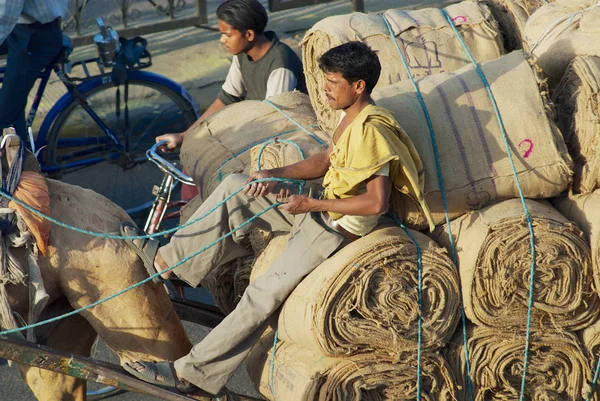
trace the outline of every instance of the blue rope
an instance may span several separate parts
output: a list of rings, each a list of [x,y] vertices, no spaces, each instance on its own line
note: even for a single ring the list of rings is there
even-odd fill
[[[451,229],[444,183],[440,164],[439,155],[435,133],[432,121],[421,92],[416,82],[403,52],[399,46],[391,26],[385,16],[381,15],[388,29],[391,38],[394,43],[401,60],[414,89],[422,110],[424,114],[429,131],[433,150],[435,158],[437,176],[440,187],[446,222],[450,244],[452,260],[458,270],[458,263],[455,244]],[[459,291],[459,300],[461,311],[461,317],[463,329],[463,340],[465,355],[465,365],[467,376],[467,384],[469,395],[469,399],[473,401],[473,392],[470,368],[470,361],[467,340],[467,327],[466,316],[464,310],[462,292]]]
[[[272,351],[272,355],[270,363],[270,367],[269,384],[272,395],[274,400],[275,400],[274,378],[275,363],[275,359],[276,349],[278,341],[278,328],[275,332],[273,343]]]
[[[600,374],[600,357],[599,357],[591,386],[591,390],[589,395],[586,399],[586,401],[590,401],[593,396],[596,390],[598,377]]]
[[[308,130],[283,111],[283,110],[274,104],[270,101],[266,99],[265,98],[264,102],[272,107],[277,111],[302,130],[312,137],[318,142],[326,148],[328,147],[328,144],[313,133]]]
[[[4,336],[10,334],[23,331],[57,321],[74,315],[110,300],[126,292],[136,288],[157,277],[164,273],[174,269],[215,245],[219,242],[228,237],[268,211],[282,204],[281,202],[277,202],[263,210],[211,243],[164,270],[156,273],[145,279],[113,294],[105,298],[99,300],[91,304],[59,316],[29,325],[14,329],[6,330],[0,332],[0,336]],[[220,202],[224,203],[225,201]]]
[[[166,230],[150,234],[131,236],[114,235],[106,233],[96,232],[72,226],[57,220],[43,213],[21,201],[15,198],[11,195],[0,189],[0,196],[7,198],[35,214],[57,225],[71,230],[77,232],[95,237],[107,239],[132,240],[137,239],[147,239],[165,235],[186,227],[191,225],[200,220],[201,220],[211,213],[232,197],[234,196],[245,188],[245,185],[228,196],[223,201],[201,216],[185,223],[185,224]],[[291,183],[295,185],[303,186],[303,182],[300,180],[275,178],[265,178],[256,180],[254,182],[278,181]]]
[[[423,322],[422,311],[422,294],[423,280],[422,257],[422,253],[421,248],[412,234],[391,210],[389,213],[394,220],[405,232],[416,247],[417,253],[418,291],[418,307],[419,311],[418,316],[417,355],[417,362],[418,366],[417,373],[417,392],[416,399],[420,401],[421,387],[421,368],[422,346],[422,326]]]
[[[503,138],[503,139],[518,190],[530,233],[531,264],[530,275],[530,282],[527,319],[527,324],[525,345],[523,371],[519,401],[523,401],[524,397],[529,356],[529,348],[534,290],[536,261],[535,242],[535,237],[532,220],[524,197],[512,155],[512,153],[501,115],[494,96],[486,77],[479,65],[475,60],[455,26],[449,14],[443,9],[441,10],[449,24],[453,29],[466,53],[475,67],[485,87],[493,107]]]

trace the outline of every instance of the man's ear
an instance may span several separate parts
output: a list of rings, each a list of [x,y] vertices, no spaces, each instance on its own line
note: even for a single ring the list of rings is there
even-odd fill
[[[366,90],[366,81],[362,79],[360,79],[354,83],[356,83],[356,92],[359,94],[361,94],[365,92]]]
[[[246,40],[250,42],[252,42],[256,37],[255,31],[251,29],[250,29],[246,31],[244,35]]]

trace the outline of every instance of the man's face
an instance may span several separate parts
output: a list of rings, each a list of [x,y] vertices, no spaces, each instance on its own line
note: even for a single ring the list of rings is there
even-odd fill
[[[243,33],[240,31],[235,29],[230,25],[221,20],[218,20],[218,27],[221,34],[220,42],[230,54],[236,55],[244,52],[248,49],[250,44],[249,37],[253,33],[250,31]]]
[[[328,104],[332,109],[337,110],[346,109],[356,102],[361,93],[360,91],[357,91],[357,82],[351,84],[338,72],[329,72],[325,73],[325,83],[324,90],[327,97]]]

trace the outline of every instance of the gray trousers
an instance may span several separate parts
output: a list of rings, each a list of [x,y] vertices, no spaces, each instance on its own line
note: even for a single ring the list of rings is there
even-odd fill
[[[240,242],[253,226],[267,230],[290,232],[290,238],[282,254],[266,272],[249,285],[236,308],[201,342],[192,348],[189,354],[175,362],[175,369],[180,376],[207,391],[216,394],[223,388],[237,368],[244,360],[266,328],[268,319],[280,306],[301,280],[341,246],[346,238],[316,222],[311,214],[292,215],[274,207],[249,224],[174,270],[176,276],[196,287],[207,273],[245,255],[250,251]],[[176,232],[168,245],[160,248],[161,255],[168,265],[172,265],[218,239],[273,204],[276,199],[272,196],[256,198],[246,196],[240,192],[229,199],[221,206],[200,221]],[[247,176],[236,174],[227,177],[193,215],[190,219],[195,219],[203,215],[244,185]]]

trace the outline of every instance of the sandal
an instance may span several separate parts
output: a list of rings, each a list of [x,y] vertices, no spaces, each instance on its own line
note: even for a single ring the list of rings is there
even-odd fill
[[[184,384],[177,376],[172,362],[164,361],[153,363],[154,362],[136,361],[145,368],[140,372],[125,362],[123,367],[128,373],[141,380],[165,389],[178,392],[186,396],[196,399],[208,401],[217,400],[216,396],[201,389],[191,383]]]
[[[141,258],[150,277],[158,272],[154,266],[154,260],[161,242],[153,238],[148,238],[146,239],[126,239],[125,241],[130,248]],[[142,235],[136,226],[130,222],[121,222],[120,227],[120,232],[122,236],[129,237]],[[156,276],[151,280],[155,283],[159,284],[164,281],[160,276]]]

